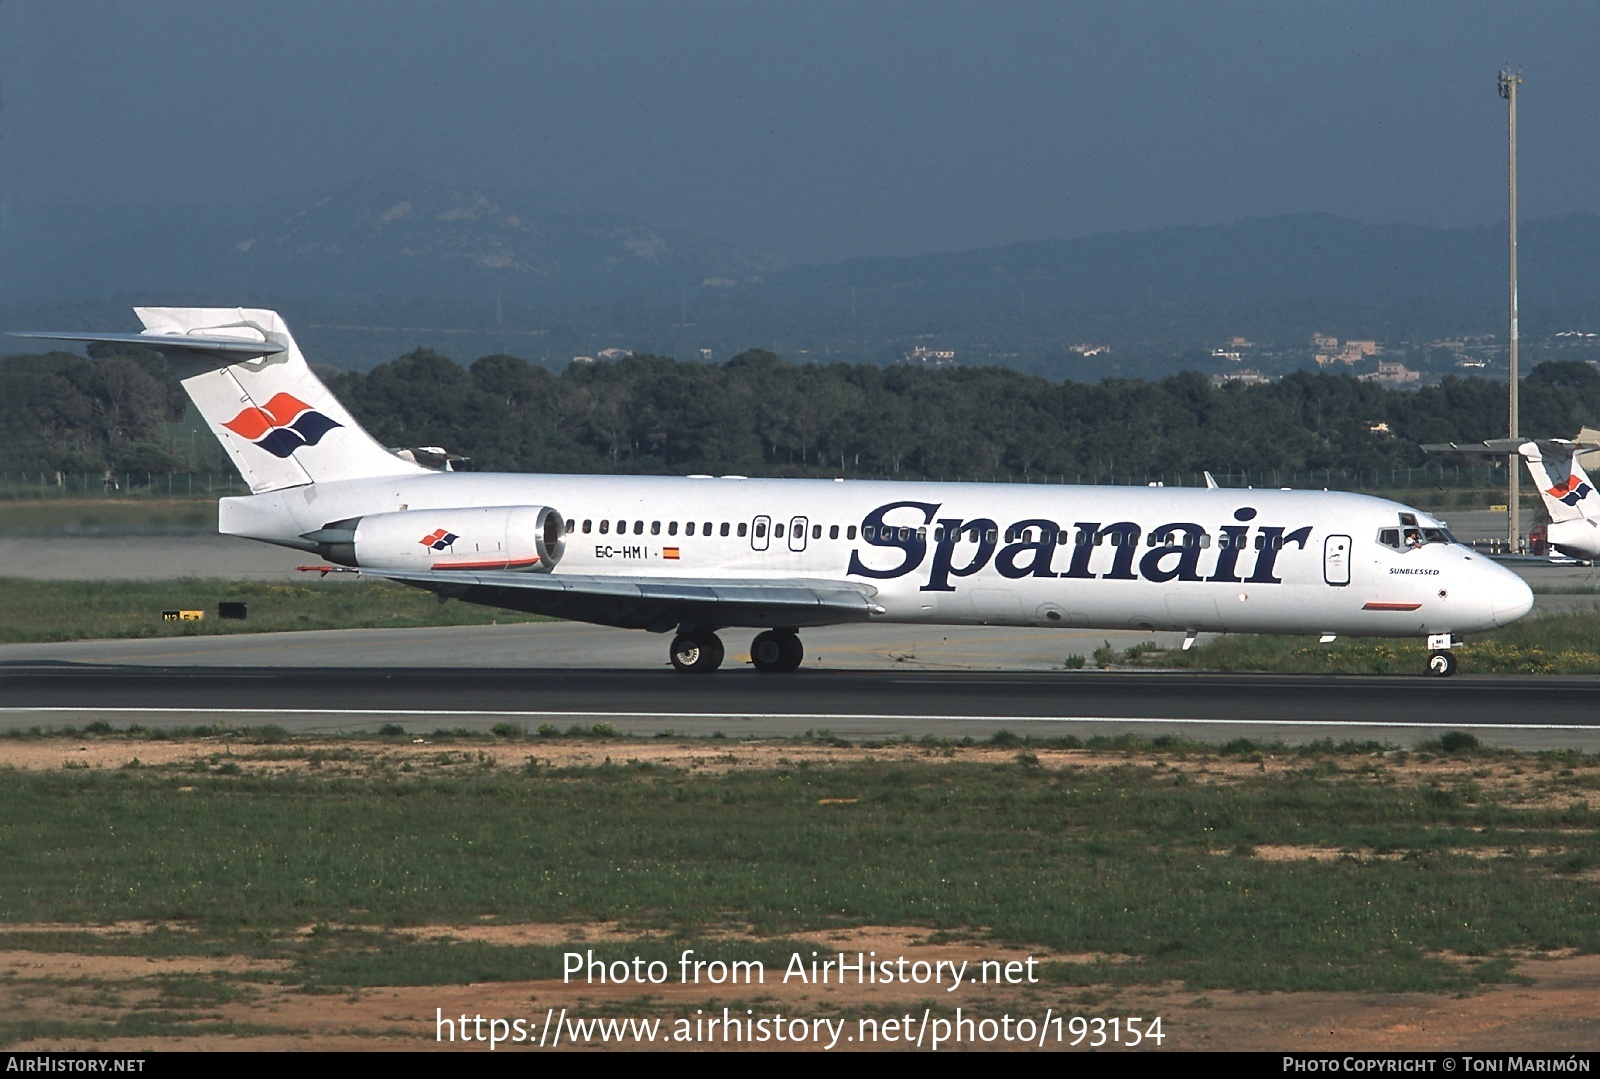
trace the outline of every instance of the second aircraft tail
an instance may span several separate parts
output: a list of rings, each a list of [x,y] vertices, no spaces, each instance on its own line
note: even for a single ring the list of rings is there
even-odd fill
[[[1537,442],[1528,441],[1521,444],[1518,448],[1539,491],[1552,522],[1556,523],[1583,518],[1600,518],[1600,498],[1578,460],[1583,447],[1578,444],[1558,442],[1554,445],[1571,449],[1570,458],[1557,470],[1565,474],[1553,478]]]

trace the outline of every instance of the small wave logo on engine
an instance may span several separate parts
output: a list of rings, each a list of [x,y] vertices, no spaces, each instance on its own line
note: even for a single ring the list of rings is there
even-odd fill
[[[289,394],[279,392],[262,407],[246,407],[223,426],[279,458],[287,458],[303,446],[317,444],[329,431],[343,425],[314,410],[311,406]]]
[[[459,539],[458,535],[440,528],[425,536],[420,540],[420,544],[435,551],[443,551],[451,547],[455,541]]]

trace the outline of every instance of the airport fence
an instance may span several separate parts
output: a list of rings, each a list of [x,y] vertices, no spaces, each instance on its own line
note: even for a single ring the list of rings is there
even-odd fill
[[[0,473],[0,498],[29,498],[52,497],[75,498],[102,496],[124,497],[209,498],[250,493],[244,481],[234,473],[172,473],[126,472],[74,473],[42,472]]]

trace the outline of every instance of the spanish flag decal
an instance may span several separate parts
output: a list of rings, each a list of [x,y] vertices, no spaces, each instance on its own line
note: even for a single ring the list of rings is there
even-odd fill
[[[680,556],[679,547],[666,547],[662,549],[662,555],[663,559],[678,560]]]

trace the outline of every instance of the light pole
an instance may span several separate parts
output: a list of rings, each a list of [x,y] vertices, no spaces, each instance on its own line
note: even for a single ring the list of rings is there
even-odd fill
[[[1498,76],[1498,94],[1508,102],[1509,300],[1509,349],[1508,354],[1509,376],[1509,438],[1514,442],[1519,439],[1518,402],[1518,289],[1517,280],[1517,160],[1516,137],[1516,94],[1522,80],[1520,67],[1514,73],[1508,63]],[[1509,493],[1508,510],[1509,551],[1518,553],[1520,545],[1519,514],[1519,455],[1513,453],[1508,460]]]

